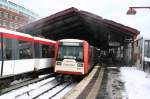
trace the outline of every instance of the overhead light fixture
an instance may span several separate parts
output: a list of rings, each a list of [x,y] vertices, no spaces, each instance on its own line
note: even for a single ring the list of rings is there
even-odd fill
[[[127,10],[127,15],[135,15],[136,14],[136,10],[133,8],[129,8],[128,12]]]
[[[150,9],[150,7],[129,7],[129,10],[127,11],[127,15],[135,15],[136,14],[136,10],[134,9]]]

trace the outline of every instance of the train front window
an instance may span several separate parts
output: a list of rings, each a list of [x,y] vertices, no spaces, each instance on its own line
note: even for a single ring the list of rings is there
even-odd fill
[[[70,59],[74,59],[78,61],[82,61],[83,59],[83,47],[81,46],[60,46],[59,49],[58,53],[58,57],[56,58],[61,59],[65,59],[63,58]]]

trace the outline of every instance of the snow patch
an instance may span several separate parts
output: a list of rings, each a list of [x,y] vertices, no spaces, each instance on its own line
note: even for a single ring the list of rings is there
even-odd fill
[[[144,72],[136,69],[136,67],[122,67],[121,69],[120,67],[121,75],[121,79],[125,82],[125,86],[126,92],[128,96],[128,99],[149,99],[150,97],[150,79],[145,77],[147,77],[147,74]]]

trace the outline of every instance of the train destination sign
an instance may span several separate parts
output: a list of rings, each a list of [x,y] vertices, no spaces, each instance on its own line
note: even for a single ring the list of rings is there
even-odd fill
[[[80,46],[82,45],[78,42],[63,42],[62,45],[67,46]]]

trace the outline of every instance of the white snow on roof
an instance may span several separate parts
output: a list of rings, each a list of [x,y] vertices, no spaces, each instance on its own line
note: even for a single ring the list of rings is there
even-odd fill
[[[3,33],[7,33],[16,35],[28,37],[33,38],[32,36],[24,33],[19,32],[6,29],[2,28],[0,28],[0,34],[2,32]]]
[[[125,83],[125,88],[128,95],[128,99],[150,99],[150,78],[147,78],[147,74],[144,72],[136,69],[136,67],[123,67],[119,70],[121,70],[121,78]]]

